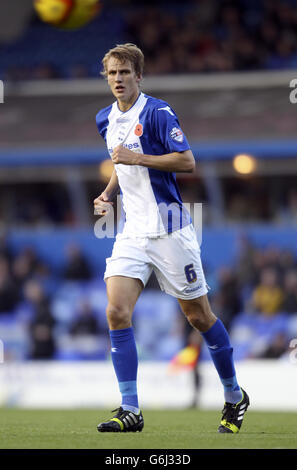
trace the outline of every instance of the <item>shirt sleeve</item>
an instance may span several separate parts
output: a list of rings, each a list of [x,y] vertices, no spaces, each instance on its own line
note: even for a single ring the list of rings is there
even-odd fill
[[[155,107],[154,112],[154,118],[153,122],[155,127],[154,132],[159,141],[165,148],[168,153],[176,152],[180,152],[191,149],[186,137],[181,128],[176,114],[167,103],[160,103],[160,105]]]
[[[109,107],[99,111],[96,116],[96,124],[99,132],[105,141],[106,139],[106,135],[108,124],[108,116],[110,112],[111,108],[111,106],[109,106]]]

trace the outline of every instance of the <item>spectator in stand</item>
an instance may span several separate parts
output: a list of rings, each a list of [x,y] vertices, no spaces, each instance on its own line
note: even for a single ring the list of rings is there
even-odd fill
[[[21,291],[23,285],[27,281],[32,277],[40,262],[39,261],[37,255],[34,250],[35,249],[29,248],[25,248],[22,252],[15,257],[12,263],[12,273],[15,281],[19,290]]]
[[[89,335],[93,336],[99,334],[99,327],[97,319],[90,305],[87,300],[82,300],[78,309],[77,316],[72,323],[70,327],[70,333],[72,336],[85,335]]]
[[[243,34],[236,43],[234,47],[235,53],[234,51],[235,69],[238,70],[255,70],[259,68],[260,64],[260,58],[257,47],[254,41],[250,38],[247,35]]]
[[[276,218],[276,222],[280,223],[281,224],[297,225],[297,191],[295,188],[291,188],[288,192],[284,205],[278,210]]]
[[[49,299],[45,295],[39,283],[33,280],[29,280],[25,285],[24,292],[25,298],[30,304],[32,311],[32,317],[29,326],[29,331],[31,343],[30,342],[31,349],[29,355],[31,359],[36,359],[40,360],[53,358],[56,350],[56,346],[55,342],[54,333],[55,320],[51,312]]]
[[[284,298],[282,306],[282,310],[290,314],[297,314],[297,270],[290,270],[285,274],[284,281]]]
[[[91,269],[87,260],[83,254],[79,246],[75,244],[72,244],[67,247],[67,260],[63,275],[64,279],[74,281],[83,281],[91,279],[92,275]]]
[[[266,349],[256,356],[257,358],[270,359],[277,359],[284,355],[288,350],[289,346],[289,343],[287,335],[285,332],[279,332],[273,339],[270,344],[266,347]]]
[[[268,55],[273,53],[275,45],[278,39],[278,30],[276,25],[274,21],[270,18],[266,18],[260,25],[258,33],[258,38],[257,42],[261,45],[261,52],[264,57]]]
[[[3,255],[0,259],[0,313],[9,313],[13,311],[17,304],[20,299],[19,292],[17,286],[14,281],[10,273],[9,262]]]
[[[266,267],[261,271],[260,276],[260,283],[256,287],[253,292],[252,297],[252,305],[254,309],[258,312],[263,314],[269,316],[273,315],[277,313],[281,310],[284,298],[284,294],[282,289],[279,283],[277,270],[271,267]]]
[[[294,255],[290,250],[282,250],[279,257],[279,268],[282,275],[283,276],[289,271],[297,270],[297,260]]]
[[[11,262],[12,258],[12,253],[10,248],[9,245],[5,231],[0,230],[0,256],[3,260],[4,257],[8,262]]]
[[[220,312],[220,317],[223,322],[228,330],[233,319],[242,309],[238,281],[234,272],[230,267],[224,267],[220,269],[218,274],[219,290],[215,295],[213,299],[216,311]]]
[[[237,278],[241,289],[251,289],[258,280],[258,273],[256,265],[254,261],[256,259],[258,259],[258,251],[256,248],[246,236],[241,236],[238,241],[239,246],[238,250],[239,254],[237,265],[235,269]]]

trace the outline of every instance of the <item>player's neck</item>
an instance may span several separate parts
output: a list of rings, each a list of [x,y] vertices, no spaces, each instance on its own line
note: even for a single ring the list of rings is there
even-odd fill
[[[117,100],[118,102],[118,107],[120,111],[125,112],[126,112],[134,105],[138,98],[140,94],[140,92],[138,89],[137,93],[133,94],[133,96],[127,101],[123,101],[119,99]]]

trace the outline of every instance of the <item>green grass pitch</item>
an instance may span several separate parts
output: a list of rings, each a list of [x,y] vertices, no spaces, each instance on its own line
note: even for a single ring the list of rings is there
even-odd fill
[[[297,449],[297,413],[247,411],[240,433],[235,435],[217,433],[220,416],[220,411],[192,410],[143,410],[145,425],[142,433],[98,433],[96,427],[99,422],[111,416],[110,410],[93,410],[89,409],[69,410],[37,410],[2,408],[0,412],[1,431],[0,448],[5,449],[234,449]]]

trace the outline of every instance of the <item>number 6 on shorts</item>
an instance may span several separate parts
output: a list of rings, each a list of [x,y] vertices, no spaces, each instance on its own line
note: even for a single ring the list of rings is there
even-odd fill
[[[189,283],[193,283],[197,281],[197,275],[195,270],[194,269],[194,265],[192,264],[188,264],[190,265],[186,265],[184,269],[187,280]]]

